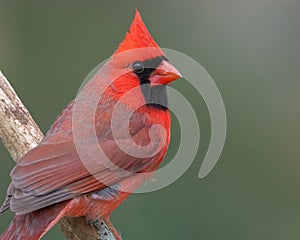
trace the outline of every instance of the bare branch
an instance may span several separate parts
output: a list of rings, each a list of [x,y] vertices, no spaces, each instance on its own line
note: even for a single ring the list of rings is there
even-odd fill
[[[34,121],[28,111],[24,106],[9,83],[4,76],[0,70],[0,137],[2,142],[9,152],[12,158],[16,161],[22,156],[37,145],[42,139],[43,135],[39,128]]]
[[[43,134],[31,116],[29,112],[23,104],[1,71],[0,72],[0,139],[9,152],[12,158],[17,162],[20,157],[36,146],[43,139]],[[114,240],[119,239],[119,235],[114,237],[112,233],[115,231],[110,222],[99,219],[97,222],[101,222],[101,224],[88,224],[83,216],[78,218],[64,218],[57,224],[68,239],[77,240],[93,240],[97,239],[102,240]]]

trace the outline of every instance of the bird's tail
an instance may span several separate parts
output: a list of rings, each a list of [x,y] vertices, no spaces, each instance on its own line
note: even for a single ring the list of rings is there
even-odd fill
[[[65,204],[56,204],[55,206],[49,207],[33,212],[22,215],[15,215],[14,219],[12,220],[10,224],[0,237],[0,240],[38,240],[52,227],[63,217],[64,213]]]

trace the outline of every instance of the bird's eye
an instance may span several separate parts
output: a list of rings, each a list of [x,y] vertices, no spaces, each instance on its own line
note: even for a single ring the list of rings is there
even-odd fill
[[[144,68],[144,64],[140,61],[137,61],[132,64],[132,68],[135,73],[139,73],[143,72]]]

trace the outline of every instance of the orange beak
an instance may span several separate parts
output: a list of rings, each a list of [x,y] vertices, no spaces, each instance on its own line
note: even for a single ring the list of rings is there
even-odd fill
[[[159,66],[152,72],[149,79],[152,86],[159,85],[164,85],[168,84],[177,79],[182,77],[179,71],[171,64],[165,60],[163,60]]]

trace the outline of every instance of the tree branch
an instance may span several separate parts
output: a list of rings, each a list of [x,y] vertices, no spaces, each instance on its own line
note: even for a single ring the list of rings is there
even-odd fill
[[[43,134],[31,116],[29,112],[23,104],[1,71],[0,72],[0,138],[13,159],[17,162],[19,158],[33,148],[36,147],[43,137]],[[64,218],[59,221],[58,225],[67,238],[67,239],[78,240],[93,240],[97,239],[102,240],[115,240],[120,239],[119,236],[112,236],[115,231],[110,222],[100,219],[90,224],[86,221],[85,217],[81,217],[77,218]]]

